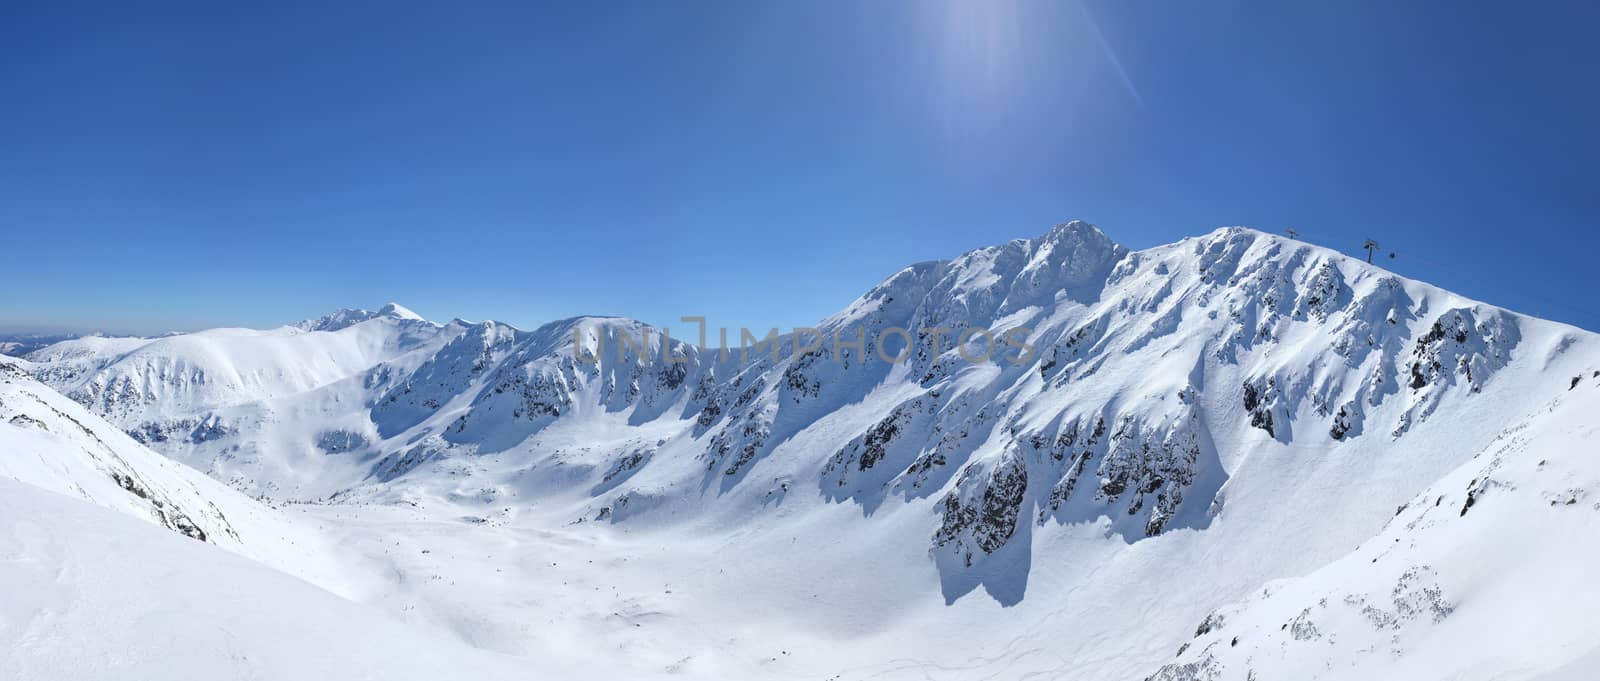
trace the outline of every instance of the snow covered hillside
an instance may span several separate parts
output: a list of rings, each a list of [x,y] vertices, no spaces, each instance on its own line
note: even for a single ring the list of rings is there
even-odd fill
[[[30,680],[162,678],[167,679],[286,679],[337,678],[408,679],[473,678],[477,679],[576,678],[573,667],[492,654],[439,638],[262,565],[107,510],[0,477],[0,579],[7,591],[0,603],[0,679]]]
[[[1305,594],[1365,588],[1401,577],[1337,572],[1409,522],[1430,486],[1448,487],[1535,405],[1559,399],[1566,420],[1533,416],[1526,430],[1594,451],[1575,377],[1600,367],[1596,335],[1472,301],[1315,245],[1231,227],[1166,246],[1132,252],[1087,223],[1069,222],[1038,236],[902,269],[811,330],[794,330],[758,347],[698,347],[633,319],[578,317],[526,331],[496,322],[429,322],[401,307],[347,311],[271,330],[223,329],[151,339],[75,338],[34,351],[16,368],[64,394],[40,400],[104,417],[127,446],[144,445],[249,495],[290,506],[290,519],[341,537],[380,578],[351,596],[459,643],[523,657],[622,654],[628,674],[800,677],[1142,679],[1163,666],[1215,609],[1256,595],[1267,582],[1304,576]],[[1250,630],[1237,645],[1202,636],[1160,675],[1201,679],[1268,668],[1298,678],[1354,656],[1342,647],[1265,659],[1266,626],[1302,594],[1288,591],[1223,610],[1224,631]],[[1385,639],[1371,666],[1459,651],[1468,662],[1493,650]],[[212,538],[220,523],[172,491],[170,505]],[[1378,650],[1371,626],[1338,636],[1338,645]],[[1409,578],[1423,594],[1448,561],[1420,556],[1436,572]],[[1469,482],[1486,501],[1501,488],[1478,470]],[[1557,543],[1562,558],[1582,558],[1585,543]],[[1481,547],[1463,535],[1441,553]],[[1318,632],[1355,625],[1317,618]],[[1535,521],[1507,512],[1504,528]]]
[[[198,541],[212,544],[286,571],[335,586],[337,570],[327,542],[262,505],[189,468],[156,454],[81,406],[27,377],[21,362],[0,359],[0,458],[0,476],[138,518]]]
[[[246,678],[369,677],[430,679],[466,671],[480,678],[524,678],[530,663],[491,655],[434,636],[344,598],[370,588],[347,563],[355,556],[337,548],[328,537],[146,448],[80,406],[28,378],[15,362],[0,361],[0,580],[5,593],[0,610],[0,679]]]
[[[1600,658],[1600,632],[1589,624],[1600,603],[1591,567],[1600,555],[1600,419],[1600,369],[1573,375],[1569,389],[1527,417],[1507,426],[1487,448],[1397,509],[1385,529],[1349,555],[1302,578],[1266,585],[1249,599],[1207,615],[1175,661],[1151,678],[1159,681],[1278,678],[1321,679],[1420,678],[1479,679],[1532,678],[1593,678]]]

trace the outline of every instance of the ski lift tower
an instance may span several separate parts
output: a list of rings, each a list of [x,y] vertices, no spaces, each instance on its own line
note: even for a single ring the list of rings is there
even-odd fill
[[[1380,247],[1377,241],[1370,239],[1366,239],[1362,247],[1364,249],[1368,251],[1368,262],[1369,264],[1373,262],[1373,255]]]

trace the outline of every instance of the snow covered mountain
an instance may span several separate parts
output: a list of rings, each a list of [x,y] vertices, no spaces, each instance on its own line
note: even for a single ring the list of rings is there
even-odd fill
[[[313,538],[259,504],[189,468],[154,453],[76,403],[29,379],[19,362],[0,360],[0,443],[7,455],[0,459],[0,476],[151,522],[189,538],[223,547],[262,562],[288,568],[326,551]],[[303,542],[309,545],[297,550],[292,546]],[[275,556],[286,551],[295,556]]]
[[[339,508],[404,508],[488,534],[510,527],[566,528],[598,546],[713,544],[720,580],[704,584],[671,559],[643,550],[628,557],[660,568],[712,601],[753,598],[774,608],[760,626],[831,654],[743,666],[770,653],[748,641],[705,647],[677,631],[649,641],[660,649],[703,648],[701,654],[644,653],[633,672],[946,678],[1056,674],[1074,678],[1143,678],[1159,669],[1217,607],[1250,597],[1269,581],[1305,575],[1296,588],[1226,610],[1156,678],[1245,678],[1258,668],[1301,678],[1366,649],[1375,665],[1455,651],[1519,679],[1555,666],[1561,656],[1545,650],[1545,664],[1400,639],[1433,636],[1406,618],[1395,641],[1356,627],[1367,615],[1306,615],[1336,646],[1290,654],[1266,630],[1313,593],[1365,594],[1363,604],[1397,613],[1371,589],[1406,581],[1405,607],[1422,608],[1448,561],[1484,545],[1459,529],[1415,537],[1417,546],[1439,544],[1394,575],[1339,569],[1391,542],[1398,522],[1431,527],[1394,508],[1443,491],[1533,405],[1560,398],[1565,419],[1531,417],[1528,430],[1593,450],[1578,392],[1567,397],[1568,379],[1600,365],[1595,334],[1475,302],[1326,249],[1246,229],[1228,228],[1166,246],[1131,252],[1088,224],[1072,221],[1045,234],[902,269],[831,317],[752,347],[701,347],[631,319],[580,317],[525,331],[497,322],[433,324],[394,304],[377,311],[349,310],[269,331],[223,329],[151,339],[76,338],[32,352],[19,368],[149,447],[258,498]],[[476,603],[472,628],[431,594],[410,615],[484,647],[523,655],[543,647],[512,614],[496,615],[499,591]],[[671,617],[703,626],[756,617],[704,601],[680,606]],[[1561,510],[1530,507],[1486,520],[1507,533]],[[1451,611],[1484,623],[1464,597],[1449,596]],[[1582,541],[1551,548],[1565,557],[1592,556]],[[1502,581],[1535,568],[1521,564],[1490,576]],[[1478,470],[1468,486],[1501,489]],[[1224,648],[1219,632],[1250,632]],[[1594,641],[1572,637],[1571,659]]]
[[[8,355],[14,357],[22,357],[41,348],[66,340],[78,337],[80,334],[52,334],[24,333],[22,334],[0,334],[0,355]]]
[[[346,599],[370,588],[328,537],[144,447],[77,404],[28,378],[18,363],[0,359],[0,581],[6,592],[0,609],[0,679],[229,678],[296,678],[333,676],[430,679],[464,670],[491,678],[513,678],[529,669],[527,661],[509,662],[426,634]]]

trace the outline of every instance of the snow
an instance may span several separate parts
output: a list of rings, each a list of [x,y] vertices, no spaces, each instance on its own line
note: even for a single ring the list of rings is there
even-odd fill
[[[1089,224],[1070,222],[1043,235],[905,268],[819,324],[824,345],[806,353],[784,335],[779,354],[700,351],[634,320],[583,316],[524,331],[497,322],[433,324],[395,304],[262,331],[231,328],[155,339],[74,339],[32,352],[0,386],[0,475],[81,499],[81,514],[139,518],[152,570],[164,570],[173,541],[262,581],[275,569],[305,580],[285,601],[328,610],[328,639],[367,642],[343,627],[396,627],[397,661],[430,648],[484,678],[500,678],[504,658],[566,678],[1144,678],[1165,666],[1169,678],[1389,678],[1528,678],[1590,669],[1596,643],[1575,623],[1596,596],[1579,573],[1593,558],[1591,451],[1600,353],[1595,335],[1467,299],[1326,249],[1238,227],[1132,253]],[[250,650],[247,662],[206,658],[216,676],[295,677],[263,639],[282,623],[268,607],[237,649],[193,633],[174,636],[203,649]],[[61,589],[123,614],[227,622],[235,601],[157,605],[74,583]],[[992,362],[963,362],[956,341],[967,328],[1019,333],[1037,352],[1001,346]],[[895,327],[913,330],[906,363],[873,358],[872,337]],[[181,508],[214,547],[163,529],[160,511]],[[155,508],[108,473],[131,469],[169,505]],[[868,336],[864,350],[833,348],[832,333]],[[96,625],[78,620],[51,637],[91,636]],[[11,538],[17,556],[57,550]],[[1196,640],[1195,627],[1217,611],[1222,624]],[[1514,638],[1494,636],[1500,620],[1524,627]],[[1468,489],[1481,489],[1469,514],[1457,517]],[[28,651],[3,664],[44,664]]]
[[[449,678],[522,679],[543,675],[568,679],[573,672],[543,661],[494,655],[435,637],[260,564],[97,507],[11,480],[0,479],[0,580],[7,588],[0,606],[0,678],[28,681],[148,678],[175,679],[257,678],[262,679],[430,679]]]
[[[1590,569],[1600,550],[1600,461],[1595,458],[1596,414],[1600,412],[1600,380],[1590,377],[1527,417],[1505,428],[1488,447],[1406,503],[1379,533],[1350,554],[1299,579],[1270,585],[1242,603],[1225,607],[1211,618],[1221,623],[1196,639],[1158,679],[1245,679],[1249,678],[1364,679],[1373,677],[1475,679],[1533,678],[1576,665],[1592,676],[1600,634],[1589,624],[1600,600]]]
[[[390,317],[403,320],[422,321],[423,317],[412,311],[394,302],[390,302],[379,309],[377,313],[380,316]]]

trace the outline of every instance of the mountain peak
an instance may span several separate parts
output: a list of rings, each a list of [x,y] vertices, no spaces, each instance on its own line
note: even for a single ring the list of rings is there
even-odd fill
[[[1073,236],[1099,238],[1109,238],[1100,228],[1095,225],[1082,220],[1075,219],[1055,225],[1041,239],[1048,240],[1056,240],[1068,236]]]
[[[389,302],[377,311],[377,315],[409,320],[423,320],[423,317],[411,310],[394,302]]]
[[[337,331],[356,324],[379,318],[385,318],[403,321],[425,321],[422,317],[409,309],[391,301],[375,312],[362,308],[341,308],[318,319],[309,319],[297,323],[292,326],[308,331]]]

